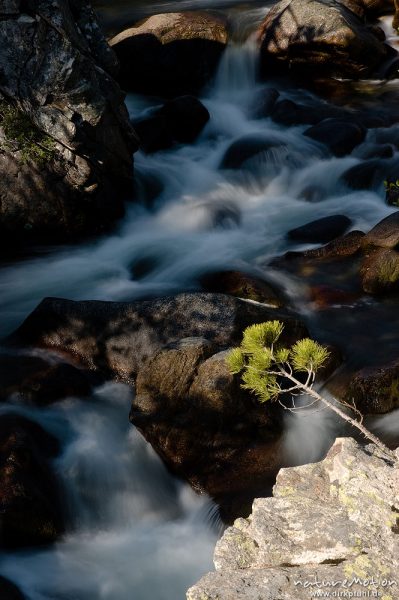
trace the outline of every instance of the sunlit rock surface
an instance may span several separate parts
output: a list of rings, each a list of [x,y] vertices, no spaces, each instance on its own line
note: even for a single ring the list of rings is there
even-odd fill
[[[252,515],[247,519],[238,519],[217,544],[214,557],[216,572],[208,574],[187,593],[188,600],[259,600],[298,600],[308,598],[319,589],[326,591],[378,592],[387,600],[397,599],[399,590],[399,468],[385,459],[375,446],[362,447],[351,438],[338,438],[323,462],[280,470],[274,490],[274,497],[254,500]]]

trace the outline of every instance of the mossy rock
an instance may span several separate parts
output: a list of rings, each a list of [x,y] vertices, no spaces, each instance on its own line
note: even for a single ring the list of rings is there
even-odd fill
[[[38,129],[29,116],[21,111],[18,107],[3,100],[0,103],[0,125],[4,133],[4,141],[0,143],[0,149],[2,146],[7,150],[19,151],[22,162],[34,161],[38,166],[42,166],[48,162],[53,160],[57,154],[55,142],[51,137]]]

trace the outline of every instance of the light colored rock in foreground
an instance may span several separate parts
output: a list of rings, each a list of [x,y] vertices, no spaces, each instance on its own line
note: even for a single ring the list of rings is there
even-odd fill
[[[395,600],[399,598],[399,467],[386,460],[375,446],[362,447],[350,438],[337,439],[324,461],[315,464],[280,470],[274,490],[274,497],[254,500],[252,515],[247,519],[238,519],[217,544],[214,557],[216,572],[206,575],[187,594],[187,600],[307,600],[314,597],[349,598],[378,597],[384,600]]]

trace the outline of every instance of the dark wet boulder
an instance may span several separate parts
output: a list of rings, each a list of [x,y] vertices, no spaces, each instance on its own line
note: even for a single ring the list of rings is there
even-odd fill
[[[235,169],[250,168],[253,161],[259,158],[267,162],[268,158],[272,161],[273,152],[277,150],[288,156],[288,147],[283,144],[279,139],[271,137],[254,134],[248,134],[234,141],[227,150],[222,160],[220,167],[222,169]]]
[[[116,53],[121,65],[119,81],[125,89],[148,94],[170,97],[186,94],[196,94],[210,81],[216,70],[227,43],[228,35],[225,21],[221,17],[205,12],[189,12],[154,15],[134,27],[121,32],[110,41],[111,46]]]
[[[363,246],[374,246],[393,249],[399,245],[399,210],[389,215],[372,228],[363,239]]]
[[[352,256],[356,254],[361,249],[365,233],[355,230],[339,237],[322,247],[304,251],[303,253],[298,253],[302,258],[313,259],[330,260]]]
[[[280,95],[279,91],[274,88],[268,88],[261,91],[258,95],[255,102],[254,111],[257,118],[264,118],[270,116],[273,110]]]
[[[171,148],[175,143],[167,122],[162,116],[156,112],[145,118],[134,121],[134,126],[138,136],[140,149],[148,154]]]
[[[231,496],[241,496],[251,500],[257,491],[272,481],[284,460],[281,448],[282,410],[278,405],[262,405],[255,399],[241,390],[237,378],[231,375],[226,364],[226,351],[214,354],[215,350],[206,340],[196,338],[182,341],[173,347],[165,348],[151,358],[139,371],[130,418],[174,472],[188,480],[197,490],[204,490],[224,506]]]
[[[389,159],[393,157],[395,152],[395,147],[391,144],[388,143],[379,145],[380,144],[366,143],[362,146],[364,147],[360,146],[356,151],[356,155],[365,160],[370,159]]]
[[[382,175],[384,171],[384,161],[377,159],[369,159],[361,162],[346,170],[341,177],[341,179],[349,188],[356,190],[367,190],[372,189],[380,185]]]
[[[300,242],[317,243],[326,243],[340,236],[351,226],[352,222],[349,218],[343,215],[334,215],[315,220],[288,232],[288,237],[292,240]]]
[[[345,398],[347,402],[352,403],[364,414],[377,414],[389,412],[399,407],[399,364],[392,364],[388,365],[364,368],[353,376],[348,387]]]
[[[17,395],[25,401],[38,405],[47,405],[67,397],[82,397],[89,395],[94,384],[87,372],[77,368],[70,364],[54,360],[46,360],[37,356],[32,356],[20,354],[0,354],[0,400],[5,400],[12,395]]]
[[[0,596],[2,600],[25,600],[25,598],[16,585],[4,577],[0,576]]]
[[[378,248],[369,248],[366,252],[360,270],[363,290],[367,293],[375,295],[380,295],[399,290],[399,252],[391,248],[380,247]]]
[[[309,102],[309,104],[300,104],[288,99],[284,99],[276,103],[272,111],[271,116],[275,122],[286,125],[306,125],[304,124],[314,125],[328,118],[338,118],[347,117],[349,113],[347,110],[324,103]]]
[[[349,121],[332,118],[328,118],[304,131],[304,135],[327,146],[333,154],[340,157],[351,153],[353,149],[364,141],[366,134],[366,129],[360,125]]]
[[[277,287],[267,280],[258,276],[240,271],[229,270],[227,271],[219,271],[207,273],[201,276],[200,283],[205,291],[228,294],[238,297],[255,301],[278,307],[284,306],[285,300],[281,290],[277,290]]]
[[[149,116],[141,120],[134,122],[135,129],[139,137],[141,149],[148,153],[172,147],[176,143],[183,143],[188,144],[194,142],[210,119],[210,114],[204,105],[196,98],[192,96],[183,96],[169,101],[160,108],[156,110]]]
[[[250,324],[271,319],[281,319],[292,332],[304,332],[303,324],[289,313],[221,294],[189,293],[164,298],[127,303],[92,301],[74,301],[52,298],[45,299],[9,339],[8,343],[43,347],[68,353],[90,367],[110,376],[126,378],[134,377],[142,363],[165,345],[187,337],[205,337],[209,342],[222,346],[231,346],[240,341],[243,329]]]
[[[117,59],[107,44],[88,3],[67,1],[60,3],[41,0],[26,6],[19,2],[14,5],[15,11],[11,13],[0,8],[0,234],[2,242],[60,241],[103,230],[124,214],[123,200],[133,195],[133,153],[137,148],[136,139],[124,102],[124,95],[114,78],[117,70]]]
[[[20,416],[8,414],[0,417],[0,543],[3,547],[10,548],[44,545],[54,542],[61,534],[64,528],[58,484],[48,462],[57,456],[59,449],[57,440],[38,425]]]
[[[280,72],[284,70],[290,73],[312,77],[319,76],[330,76],[344,78],[363,78],[372,76],[392,51],[372,30],[368,29],[356,14],[341,4],[319,0],[280,0],[268,13],[259,30],[262,67],[264,75],[273,71]]]

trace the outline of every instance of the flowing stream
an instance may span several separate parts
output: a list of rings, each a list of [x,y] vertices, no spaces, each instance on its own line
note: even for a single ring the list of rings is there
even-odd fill
[[[338,181],[341,173],[361,160],[353,156],[334,159],[320,145],[303,136],[304,126],[289,128],[255,116],[258,99],[269,85],[257,83],[256,51],[251,35],[242,42],[243,33],[261,19],[267,9],[254,6],[241,21],[241,34],[227,49],[215,81],[205,90],[202,99],[212,118],[196,143],[149,155],[136,154],[139,201],[130,205],[122,224],[109,236],[80,246],[37,250],[34,257],[0,265],[0,326],[2,335],[12,331],[46,295],[78,299],[131,300],[199,289],[199,277],[208,271],[231,268],[258,271],[274,256],[305,247],[288,242],[285,235],[290,229],[326,215],[345,214],[353,220],[353,229],[367,230],[393,210],[384,203],[382,186],[379,191],[351,191]],[[170,475],[148,445],[128,422],[130,390],[121,384],[107,384],[98,389],[90,400],[68,399],[48,409],[33,409],[11,402],[0,407],[2,412],[15,411],[38,422],[62,441],[63,451],[55,466],[64,487],[70,518],[67,536],[52,548],[3,554],[0,558],[0,572],[18,583],[30,600],[184,600],[185,590],[210,568],[214,544],[219,531],[216,507]],[[282,149],[256,159],[249,170],[225,171],[218,169],[225,152],[234,140],[250,133],[281,142]],[[347,311],[340,326],[312,318],[301,298],[301,282],[293,277],[283,276],[269,269],[269,277],[276,279],[308,322],[335,336],[341,327],[351,326],[355,335],[357,317]],[[294,429],[309,445],[303,448],[302,461],[317,459],[318,440],[311,437],[311,424]],[[132,95],[126,100],[132,116],[139,117],[161,101]],[[309,182],[323,190],[322,202],[308,202],[302,195]],[[392,418],[378,420],[377,427],[393,434]],[[387,327],[398,322],[397,310],[386,308]],[[281,86],[282,97],[295,97],[295,92]],[[287,434],[287,444],[294,445],[291,425]],[[390,92],[395,92],[396,83],[389,83]]]

